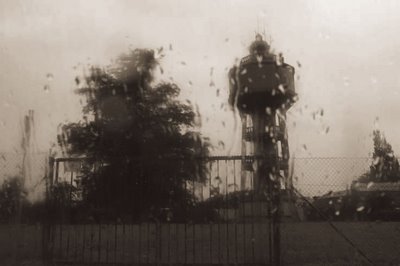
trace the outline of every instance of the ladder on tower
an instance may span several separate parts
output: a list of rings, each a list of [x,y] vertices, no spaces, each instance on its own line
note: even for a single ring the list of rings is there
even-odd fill
[[[254,186],[258,184],[257,180],[252,180],[253,173],[257,170],[257,162],[256,158],[266,157],[266,159],[276,163],[275,168],[281,177],[281,186],[284,190],[290,188],[292,184],[288,174],[289,162],[289,150],[286,123],[286,114],[279,110],[276,112],[267,114],[244,114],[242,117],[242,142],[241,149],[242,163],[241,186],[241,190],[250,189],[256,189]]]

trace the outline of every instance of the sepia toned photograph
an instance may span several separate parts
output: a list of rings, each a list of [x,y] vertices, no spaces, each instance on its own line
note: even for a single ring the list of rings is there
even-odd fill
[[[400,1],[388,0],[319,1],[310,0],[0,0],[0,265],[11,266],[302,266],[400,266],[400,85]]]

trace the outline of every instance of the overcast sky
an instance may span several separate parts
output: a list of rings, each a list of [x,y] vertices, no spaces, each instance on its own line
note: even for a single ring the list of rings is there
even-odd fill
[[[72,92],[75,88],[74,77],[81,74],[83,67],[89,64],[107,64],[120,53],[132,48],[164,48],[166,57],[162,59],[164,74],[157,72],[158,80],[174,80],[182,90],[182,99],[189,99],[198,105],[202,118],[202,132],[216,143],[223,141],[226,147],[214,153],[224,154],[229,147],[234,147],[232,154],[239,150],[239,142],[234,143],[235,136],[241,133],[234,128],[233,113],[226,107],[228,88],[227,72],[237,59],[246,55],[249,44],[253,41],[255,31],[265,29],[268,41],[272,40],[272,48],[277,52],[283,52],[286,62],[294,66],[298,76],[296,87],[300,99],[288,115],[290,147],[297,157],[320,156],[367,156],[372,149],[371,132],[376,127],[384,131],[396,154],[400,154],[400,127],[399,123],[400,105],[400,76],[398,72],[400,64],[400,1],[316,1],[258,1],[240,0],[165,1],[12,1],[0,0],[0,152],[19,150],[21,131],[20,120],[29,109],[35,109],[37,150],[47,150],[51,142],[55,141],[57,124],[67,121],[78,121],[81,117],[81,107],[78,97]],[[323,115],[312,116],[315,111],[320,113],[323,108]]]

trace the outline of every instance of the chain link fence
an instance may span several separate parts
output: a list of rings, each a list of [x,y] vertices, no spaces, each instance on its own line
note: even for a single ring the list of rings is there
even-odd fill
[[[284,265],[400,265],[400,256],[398,251],[400,247],[400,221],[399,217],[400,205],[400,194],[399,183],[364,183],[358,181],[361,176],[369,171],[372,162],[371,158],[296,158],[293,163],[294,167],[293,176],[294,187],[291,201],[283,202],[281,230],[282,241],[281,250]]]

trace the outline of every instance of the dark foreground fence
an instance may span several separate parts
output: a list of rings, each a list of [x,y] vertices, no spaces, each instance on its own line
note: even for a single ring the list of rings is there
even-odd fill
[[[113,172],[101,171],[108,166],[84,159],[56,159],[52,168],[49,195],[49,208],[51,215],[48,222],[46,259],[57,263],[94,264],[126,264],[133,265],[152,264],[185,265],[209,264],[224,265],[230,264],[241,265],[265,265],[271,263],[271,246],[275,244],[271,240],[271,207],[267,193],[255,193],[252,174],[242,175],[241,156],[232,157],[214,157],[197,159],[195,172],[188,176],[162,179],[159,175],[156,184],[143,173],[148,169],[160,167],[159,163],[149,166],[134,164],[135,169],[118,169],[122,172],[126,171],[132,180]],[[90,183],[86,176],[99,181]],[[135,178],[132,174],[140,176]]]
[[[19,187],[8,179],[1,188],[0,262],[3,266],[10,262],[37,261],[40,266],[42,261],[59,265],[153,265],[157,264],[180,265],[271,265],[272,248],[279,248],[282,265],[400,265],[400,259],[400,184],[396,182],[361,182],[356,180],[370,169],[373,160],[364,158],[295,158],[291,165],[294,170],[287,178],[282,180],[279,211],[280,245],[275,247],[271,237],[271,214],[277,210],[271,207],[267,191],[257,190],[254,186],[254,173],[242,170],[242,159],[238,157],[209,157],[189,177],[184,170],[179,184],[168,188],[172,180],[166,179],[156,184],[135,183],[140,180],[124,180],[118,173],[134,172],[143,180],[144,172],[121,168],[116,172],[100,172],[106,166],[84,159],[59,158],[52,162],[46,179],[41,178],[28,180],[24,184],[32,184],[28,191],[44,191],[46,182],[48,201],[23,201],[20,212],[12,208],[12,202],[19,202],[17,194],[10,194],[11,187]],[[83,177],[97,178],[101,183],[91,183]],[[131,190],[134,185],[144,189]],[[109,176],[108,182],[100,177]],[[9,195],[15,195],[9,201]]]

